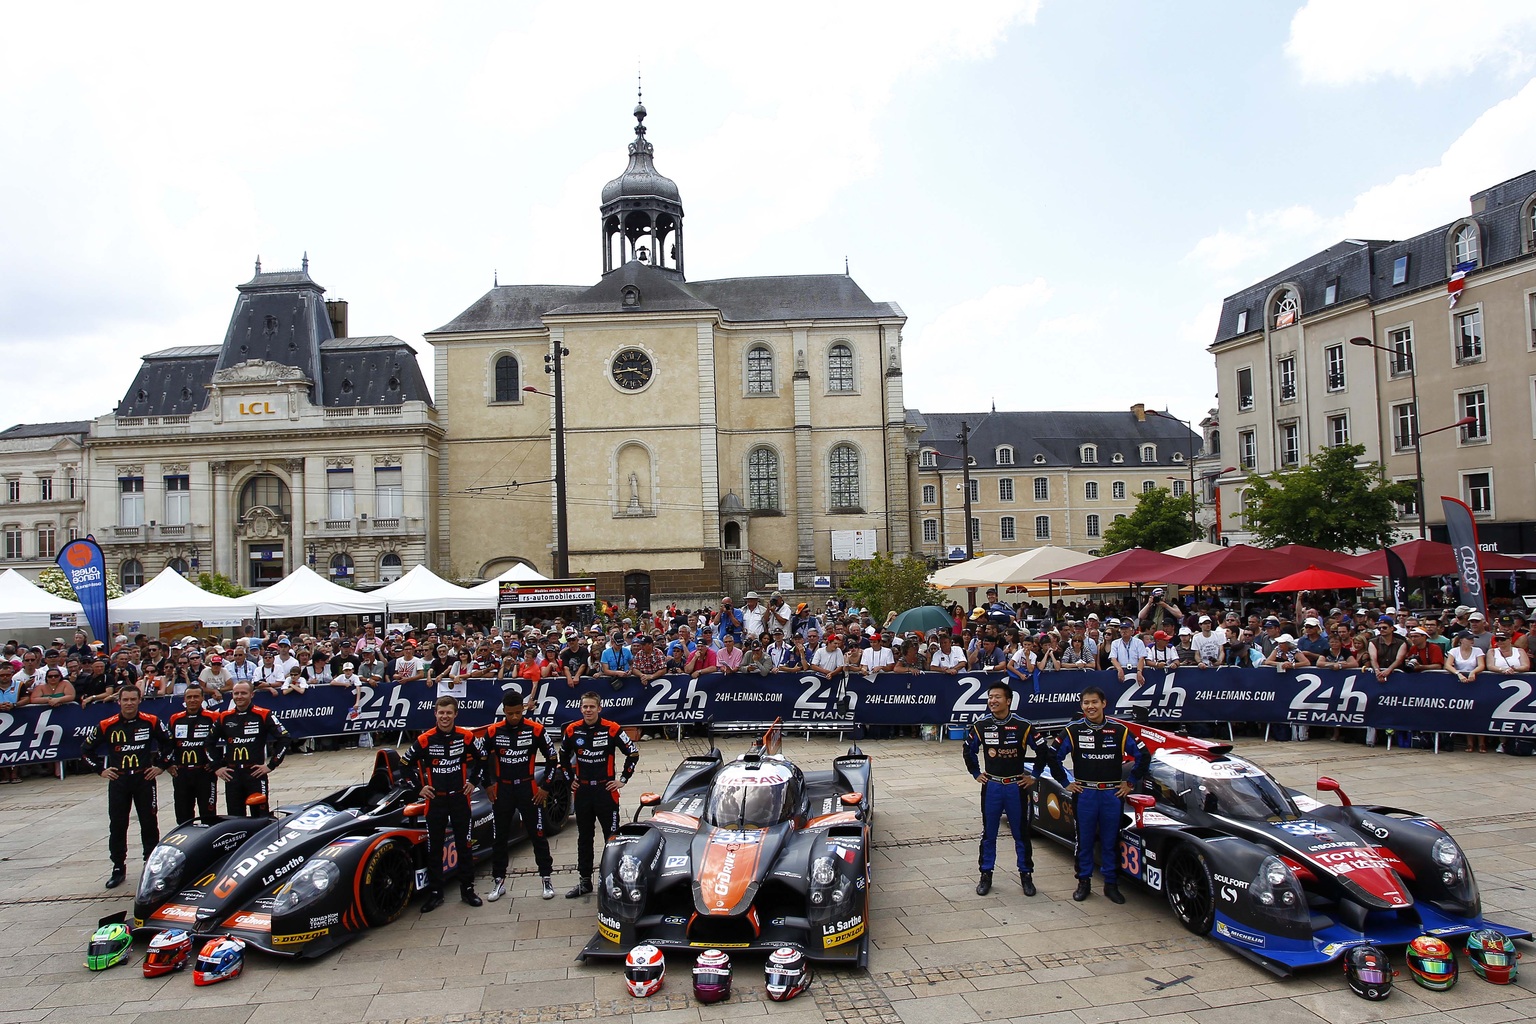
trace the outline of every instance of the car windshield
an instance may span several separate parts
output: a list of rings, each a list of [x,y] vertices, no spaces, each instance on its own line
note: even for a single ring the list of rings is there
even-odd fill
[[[1159,800],[1176,809],[1196,811],[1249,820],[1278,820],[1299,817],[1300,812],[1286,791],[1259,768],[1239,759],[1206,760],[1195,755],[1160,751],[1152,758],[1151,777]]]
[[[785,819],[790,778],[788,774],[768,769],[748,770],[733,767],[722,770],[712,786],[707,814],[710,823],[720,828],[762,828],[776,824]]]

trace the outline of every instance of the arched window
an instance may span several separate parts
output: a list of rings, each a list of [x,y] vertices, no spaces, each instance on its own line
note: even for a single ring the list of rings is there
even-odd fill
[[[774,363],[772,351],[765,345],[756,345],[747,351],[747,393],[752,394],[773,394],[775,390],[774,377]]]
[[[144,572],[142,564],[136,559],[128,559],[121,564],[119,572],[119,580],[124,591],[133,591],[144,585]]]
[[[828,353],[828,392],[852,392],[854,388],[854,361],[851,346],[843,342],[839,342],[831,346]]]
[[[1100,518],[1099,514],[1089,514],[1086,518],[1086,534],[1090,537],[1097,537],[1101,536]]]
[[[337,581],[353,579],[354,574],[354,565],[352,557],[348,553],[343,552],[333,555],[330,561],[330,573]]]
[[[832,448],[829,457],[830,479],[830,504],[833,509],[855,509],[861,506],[861,492],[859,476],[859,457],[856,449],[850,444],[838,444]]]
[[[189,576],[190,567],[187,561],[180,557],[174,557],[168,561],[167,567],[172,569],[184,577]]]
[[[1035,535],[1036,539],[1049,539],[1051,535],[1051,526],[1049,516],[1037,516],[1035,519]]]
[[[1221,452],[1221,447],[1220,434],[1218,430],[1211,430],[1209,440],[1209,450],[1211,455],[1219,455]]]
[[[1142,483],[1141,493],[1147,494],[1153,491],[1156,487],[1156,482],[1152,480],[1144,480]]]
[[[287,518],[289,509],[288,489],[282,480],[270,474],[258,474],[247,481],[241,490],[239,509],[241,517],[257,506],[269,508],[281,518]]]
[[[748,504],[752,510],[780,510],[779,491],[779,457],[773,449],[766,447],[758,447],[751,450],[748,457]]]
[[[1014,450],[1012,446],[1006,445],[997,447],[995,455],[997,464],[1001,466],[1014,465]]]
[[[930,449],[923,449],[920,454],[919,461],[920,468],[937,468],[937,453]]]
[[[494,373],[494,393],[496,402],[521,402],[519,367],[517,359],[508,353],[496,358]]]
[[[1274,305],[1273,324],[1274,328],[1278,330],[1295,324],[1299,318],[1299,297],[1293,289],[1284,289],[1276,297]]]
[[[392,552],[387,552],[380,557],[379,579],[383,582],[391,582],[402,577],[402,560],[399,554]]]
[[[1463,225],[1456,230],[1453,243],[1453,263],[1477,262],[1480,257],[1480,248],[1477,228],[1475,224],[1469,223]]]
[[[1140,453],[1140,461],[1143,463],[1155,463],[1157,458],[1155,445],[1149,444],[1141,446]]]
[[[1080,461],[1085,464],[1096,464],[1098,461],[1098,449],[1096,445],[1088,444],[1080,447]]]
[[[1095,501],[1099,499],[1099,483],[1096,481],[1087,481],[1085,484],[1085,500]]]

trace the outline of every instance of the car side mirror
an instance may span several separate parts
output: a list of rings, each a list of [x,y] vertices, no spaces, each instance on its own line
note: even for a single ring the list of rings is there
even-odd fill
[[[1342,788],[1341,784],[1331,777],[1323,776],[1318,778],[1316,785],[1316,789],[1321,792],[1336,793],[1343,806],[1351,806],[1352,802]]]
[[[862,793],[850,792],[841,795],[840,799],[843,804],[851,808],[859,806],[863,801]]]
[[[662,799],[660,794],[653,792],[643,792],[640,797],[640,805],[643,807],[654,807],[659,805]]]
[[[427,804],[424,802],[416,802],[405,805],[403,812],[404,816],[408,818],[419,817],[425,813]]]
[[[1143,816],[1145,812],[1155,806],[1156,800],[1153,796],[1146,794],[1132,794],[1126,798],[1134,808],[1135,822],[1136,827],[1140,828],[1143,823]]]

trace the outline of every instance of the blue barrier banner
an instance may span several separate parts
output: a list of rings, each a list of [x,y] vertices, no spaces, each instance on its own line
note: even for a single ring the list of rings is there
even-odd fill
[[[1077,716],[1082,688],[1096,684],[1109,695],[1109,714],[1128,718],[1144,712],[1158,722],[1241,722],[1353,727],[1536,738],[1536,675],[1509,676],[1484,673],[1469,685],[1444,672],[1396,673],[1380,683],[1370,671],[1303,670],[1281,673],[1271,668],[1184,669],[1146,672],[1143,682],[1120,682],[1114,672],[1068,671],[1041,674],[1038,683],[1015,689],[1013,708],[1030,721],[1063,720]],[[999,674],[884,673],[871,678],[855,675],[828,680],[812,673],[665,676],[644,685],[637,679],[584,679],[575,688],[558,679],[541,682],[531,715],[556,728],[580,717],[580,695],[591,690],[603,696],[603,716],[624,726],[647,727],[687,723],[758,724],[782,718],[787,726],[967,724],[987,715],[986,693]],[[257,694],[255,704],[271,709],[295,738],[428,729],[434,725],[435,687],[413,682],[367,689],[359,702],[345,687],[315,686],[302,695]],[[81,705],[23,707],[0,713],[0,766],[77,758],[85,729],[117,711],[115,701]],[[458,724],[471,729],[489,724],[500,715],[502,681],[470,680],[460,702]],[[143,710],[164,719],[183,706],[179,696],[145,699]],[[209,704],[210,710],[226,710],[226,700]]]

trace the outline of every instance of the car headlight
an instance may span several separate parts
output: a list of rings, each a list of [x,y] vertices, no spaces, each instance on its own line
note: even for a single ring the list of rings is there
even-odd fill
[[[834,881],[835,871],[833,862],[830,857],[820,857],[813,863],[811,871],[811,879],[814,884],[821,886],[829,885]]]
[[[1289,873],[1280,861],[1270,858],[1264,865],[1265,880],[1273,887],[1283,886],[1287,880]]]
[[[626,855],[621,858],[617,872],[619,879],[627,885],[633,885],[638,879],[640,875],[640,861],[632,855]]]
[[[1463,857],[1458,845],[1448,836],[1443,836],[1434,842],[1431,848],[1431,856],[1435,863],[1446,868],[1452,868],[1458,865]]]
[[[1250,896],[1260,908],[1287,920],[1303,917],[1308,913],[1305,906],[1305,897],[1295,873],[1277,857],[1269,856],[1264,858],[1249,888]]]
[[[139,889],[139,902],[146,903],[179,885],[180,878],[186,863],[186,856],[178,847],[170,845],[158,845],[152,851],[147,861]]]
[[[290,881],[286,889],[279,898],[278,908],[280,913],[289,913],[306,905],[334,890],[339,883],[341,875],[340,869],[331,859],[323,858],[312,861],[299,870]]]

